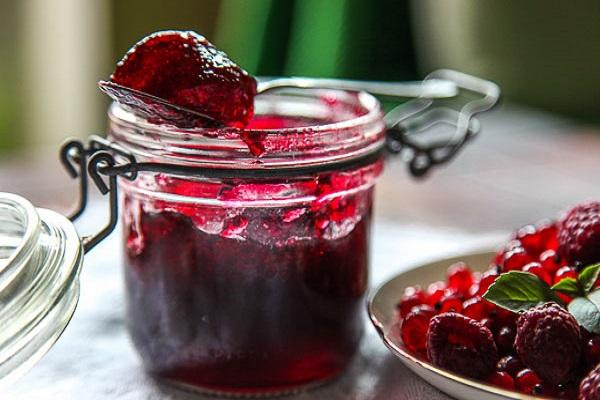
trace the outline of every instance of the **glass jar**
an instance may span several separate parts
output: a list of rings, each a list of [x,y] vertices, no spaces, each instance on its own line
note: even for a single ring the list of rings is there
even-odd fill
[[[286,392],[333,378],[347,366],[357,348],[363,331],[364,296],[368,286],[369,236],[374,185],[382,169],[382,150],[385,140],[385,126],[378,100],[366,93],[325,90],[295,90],[257,97],[256,115],[247,129],[221,129],[185,130],[149,124],[114,104],[109,111],[111,140],[135,156],[137,161],[206,169],[202,176],[167,172],[140,172],[134,180],[120,179],[128,325],[131,335],[148,371],[171,382],[214,393],[267,394]]]

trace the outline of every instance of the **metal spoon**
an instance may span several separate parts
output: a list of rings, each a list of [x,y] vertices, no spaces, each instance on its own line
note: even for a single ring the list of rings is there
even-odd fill
[[[405,98],[425,97],[430,98],[447,98],[456,96],[458,93],[458,88],[456,84],[450,80],[438,79],[432,79],[424,81],[412,81],[396,82],[352,80],[320,78],[290,77],[283,77],[281,78],[258,78],[258,93],[263,93],[273,89],[284,88],[312,88],[335,89],[359,91],[365,91],[372,94],[392,97]]]
[[[366,91],[376,95],[405,99],[410,98],[447,98],[456,96],[458,92],[458,87],[453,81],[441,79],[430,79],[423,81],[389,82],[348,80],[320,78],[285,77],[281,78],[258,78],[257,94],[261,94],[272,90],[284,88],[315,88]],[[211,126],[215,127],[222,126],[220,122],[209,116],[194,110],[171,103],[161,98],[108,81],[98,81],[98,87],[115,101],[133,108],[143,117],[173,124],[182,128],[203,127]]]

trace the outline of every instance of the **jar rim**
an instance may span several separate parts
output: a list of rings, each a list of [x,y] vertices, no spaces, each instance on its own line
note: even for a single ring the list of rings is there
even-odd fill
[[[123,108],[119,103],[113,101],[109,109],[109,117],[120,120],[122,122],[146,129],[164,133],[181,134],[193,134],[199,137],[203,135],[212,135],[216,132],[240,133],[245,132],[256,133],[263,132],[270,135],[286,135],[307,132],[316,133],[359,126],[382,117],[382,112],[380,104],[376,97],[365,91],[350,91],[334,89],[320,89],[300,88],[296,89],[279,89],[273,94],[266,94],[258,95],[256,99],[260,99],[281,94],[313,93],[324,98],[337,96],[342,99],[355,93],[360,105],[366,111],[357,117],[334,122],[299,127],[277,128],[249,128],[227,127],[187,128],[180,128],[173,125],[152,123]],[[227,138],[231,140],[236,138],[232,136]]]
[[[277,128],[201,128],[185,129],[172,126],[155,124],[138,117],[118,104],[113,103],[108,112],[111,138],[134,155],[148,161],[156,161],[182,165],[202,165],[217,168],[276,168],[303,165],[314,165],[352,159],[380,150],[385,142],[385,125],[379,101],[369,93],[341,90],[319,89],[283,89],[257,96],[255,103],[257,115],[273,116],[310,117],[314,120],[323,122],[304,126]],[[263,148],[258,155],[253,150],[251,141],[258,140]]]

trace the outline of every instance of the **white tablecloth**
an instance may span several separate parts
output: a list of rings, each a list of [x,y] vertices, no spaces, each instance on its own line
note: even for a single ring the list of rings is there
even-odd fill
[[[96,400],[119,399],[125,400],[152,399],[189,400],[206,398],[162,386],[146,375],[130,342],[124,323],[123,305],[119,234],[115,233],[86,257],[81,280],[81,299],[74,318],[58,342],[33,370],[0,392],[1,399],[73,399]],[[384,346],[373,328],[365,317],[366,332],[359,352],[348,370],[338,379],[322,387],[286,398],[291,400],[310,399],[387,399],[446,399],[449,398],[412,374]],[[371,283],[374,287],[401,271],[417,263],[438,257],[476,249],[496,242],[501,235],[493,234],[478,237],[458,231],[435,229],[419,226],[398,226],[376,220],[374,227]]]

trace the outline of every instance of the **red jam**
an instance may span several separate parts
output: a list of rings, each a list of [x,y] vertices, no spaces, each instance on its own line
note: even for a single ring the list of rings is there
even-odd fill
[[[225,208],[190,206],[158,201],[153,203],[141,202],[131,195],[126,198],[125,236],[126,244],[126,277],[129,325],[135,343],[149,371],[163,378],[217,392],[277,392],[335,376],[346,366],[356,350],[363,328],[362,314],[368,275],[368,250],[372,192],[370,188],[351,195],[323,202],[285,208]],[[179,186],[179,190],[199,190]],[[318,191],[328,185],[314,187]]]

